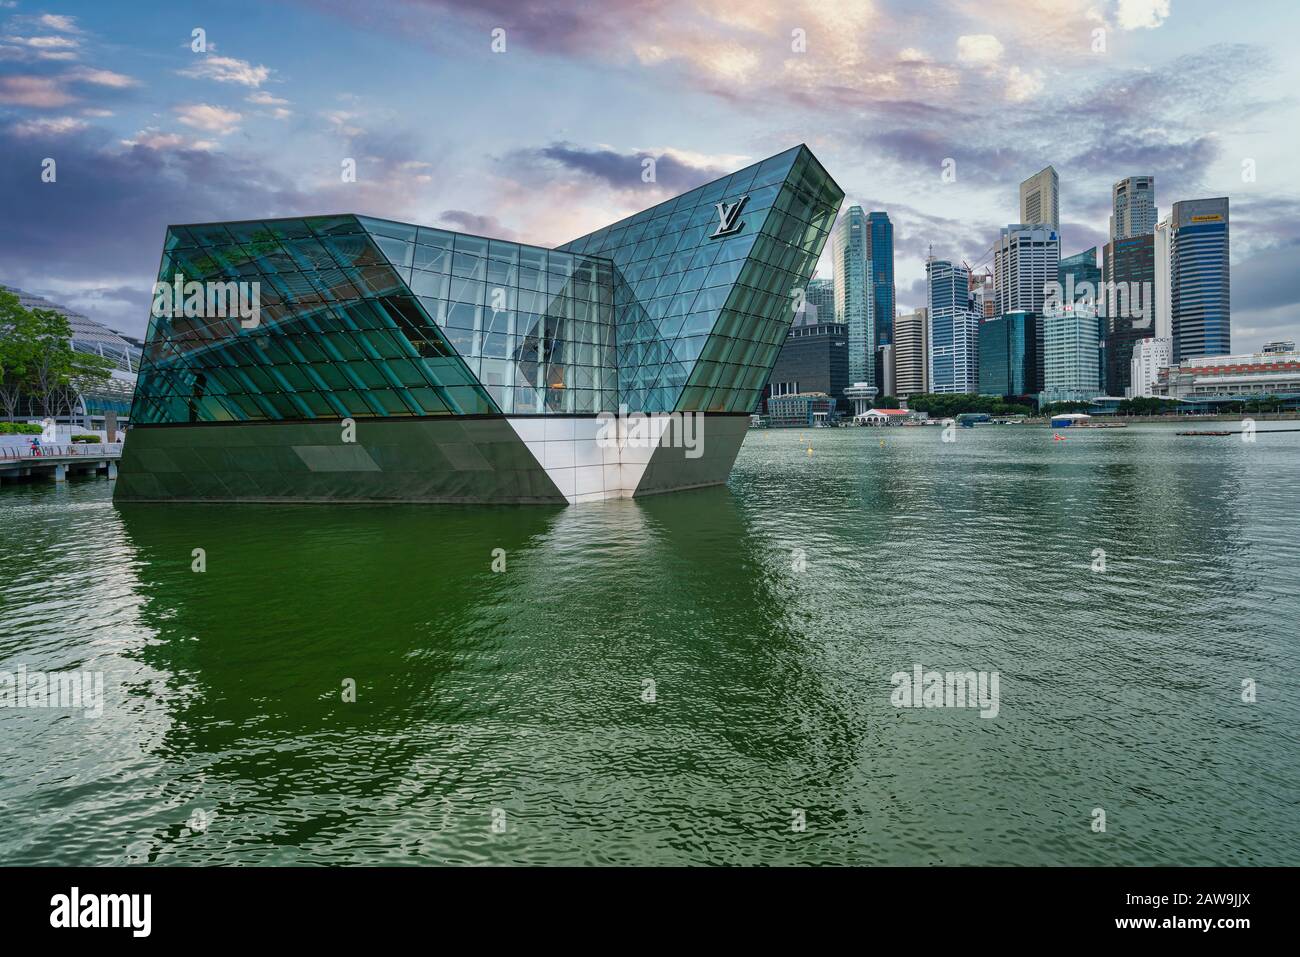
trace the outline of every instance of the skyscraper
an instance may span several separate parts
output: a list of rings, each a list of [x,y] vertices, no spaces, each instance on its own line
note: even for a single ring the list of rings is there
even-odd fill
[[[983,319],[991,318],[997,314],[996,310],[997,304],[995,286],[991,274],[986,274],[982,277],[972,279],[972,298],[977,314]]]
[[[930,340],[928,308],[920,308],[914,312],[898,316],[896,320],[894,350],[895,380],[895,395],[902,399],[914,394],[929,392],[929,352]]]
[[[841,324],[835,323],[831,312],[822,313],[823,319],[814,318],[818,311],[814,308],[797,318],[789,331],[769,378],[765,397],[815,392],[826,393],[835,400],[841,411],[849,411],[851,407],[843,392],[849,384],[847,362],[847,329]]]
[[[1229,201],[1227,197],[1176,202],[1171,215],[1171,277],[1173,364],[1198,356],[1230,354],[1230,338]]]
[[[1019,188],[1020,206],[1020,222],[1031,226],[1042,224],[1050,225],[1053,230],[1059,230],[1059,178],[1054,168],[1050,165],[1021,183]]]
[[[835,286],[832,280],[814,278],[810,280],[805,289],[805,303],[813,308],[812,316],[809,321],[827,323],[835,321]]]
[[[1103,309],[1096,308],[1101,294],[1102,272],[1097,261],[1097,246],[1088,249],[1061,260],[1058,269],[1058,276],[1065,302],[1085,300],[1094,308],[1086,310],[1098,327],[1092,337],[1095,346],[1096,374],[1093,380],[1090,398],[1098,393],[1104,372],[1104,358],[1102,347],[1105,336]],[[1066,401],[1053,399],[1048,401]]]
[[[1024,311],[1015,311],[983,321],[979,326],[979,394],[1003,397],[1036,394],[1042,390],[1039,349],[1041,338],[1040,317],[1036,314]]]
[[[1157,220],[1154,175],[1131,176],[1114,184],[1112,191],[1112,213],[1110,231],[1112,241],[1153,233]]]
[[[1098,395],[1100,388],[1098,358],[1099,353],[1097,307],[1092,301],[1054,303],[1043,316],[1044,383],[1040,399],[1042,403],[1069,401],[1089,401]]]
[[[872,300],[867,287],[870,274],[867,255],[867,221],[862,207],[854,205],[845,212],[834,229],[832,243],[835,297],[835,320],[848,326],[850,382],[875,384],[875,338],[873,324]]]
[[[1104,339],[1104,393],[1110,396],[1125,396],[1131,385],[1131,362],[1134,343],[1153,336],[1155,322],[1154,267],[1154,234],[1148,233],[1108,243],[1103,250],[1103,278],[1105,296],[1100,304],[1105,306]]]
[[[1153,389],[1161,369],[1171,365],[1171,341],[1166,338],[1153,337],[1140,340],[1133,346],[1131,363],[1130,382],[1128,393],[1129,397],[1153,397]]]
[[[1153,388],[1161,369],[1171,365],[1173,352],[1172,327],[1172,222],[1168,219],[1154,226],[1153,241],[1153,286],[1151,331],[1148,337],[1142,338],[1133,344],[1130,363],[1130,374],[1127,395],[1134,397],[1152,397]]]
[[[996,299],[995,314],[1000,315],[1021,310],[1041,314],[1048,284],[1058,282],[1060,253],[1059,233],[1054,229],[1044,225],[1013,224],[1003,228],[994,249],[994,279]]]
[[[875,346],[887,345],[893,343],[893,323],[895,312],[894,258],[893,227],[887,213],[882,211],[872,211],[867,216],[867,246],[866,255],[871,267],[870,285],[875,329]]]
[[[1154,338],[1172,339],[1172,221],[1167,219],[1155,225],[1154,234],[1154,299],[1153,303],[1154,315]]]
[[[1081,294],[1080,288],[1084,282],[1091,283],[1091,287],[1085,287],[1088,295],[1095,299],[1102,277],[1101,270],[1097,263],[1097,248],[1094,246],[1079,253],[1060,259],[1058,267],[1058,279],[1064,291],[1073,287],[1075,294],[1072,298],[1077,299]]]
[[[929,260],[927,264],[927,283],[930,320],[930,370],[931,390],[936,393],[975,393],[978,388],[978,334],[979,320],[970,297],[968,270],[949,261]]]

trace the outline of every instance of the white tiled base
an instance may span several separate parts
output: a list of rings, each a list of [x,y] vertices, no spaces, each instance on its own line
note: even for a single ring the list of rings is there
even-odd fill
[[[632,497],[667,425],[667,418],[651,418],[646,421],[650,441],[623,445],[598,440],[603,423],[593,416],[589,418],[534,417],[506,419],[564,496],[572,503]]]

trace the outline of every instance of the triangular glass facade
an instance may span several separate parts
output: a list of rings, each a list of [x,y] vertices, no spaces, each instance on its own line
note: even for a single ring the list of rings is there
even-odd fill
[[[499,411],[449,340],[354,215],[170,227],[158,279],[164,284],[199,282],[206,288],[215,283],[258,283],[260,310],[256,327],[244,328],[238,315],[216,316],[206,306],[189,315],[179,304],[151,318],[132,413],[133,424],[286,420],[494,413]]]
[[[844,195],[806,146],[799,146],[715,181],[560,247],[613,260],[615,271],[615,305],[620,401],[630,409],[648,412],[694,411],[751,412],[788,332],[801,290],[807,285]],[[720,237],[721,216],[741,202],[733,228]]]

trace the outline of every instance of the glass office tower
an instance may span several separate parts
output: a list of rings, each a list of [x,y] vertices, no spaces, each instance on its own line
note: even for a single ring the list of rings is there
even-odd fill
[[[979,387],[979,332],[980,318],[974,310],[970,295],[969,271],[948,261],[928,260],[927,265],[928,305],[930,321],[929,380],[931,390],[935,393],[976,393]]]
[[[833,279],[835,287],[836,307],[835,321],[847,325],[849,338],[849,374],[851,382],[874,384],[874,369],[875,343],[873,302],[869,288],[870,264],[867,258],[868,238],[866,215],[860,206],[851,206],[835,227],[833,239]]]
[[[1078,301],[1070,303],[1055,304],[1042,316],[1044,355],[1044,380],[1040,404],[1069,401],[1092,401],[1100,392],[1101,376],[1097,360],[1100,329],[1095,301]]]
[[[1173,364],[1193,357],[1231,354],[1230,262],[1229,253],[1229,200],[1222,197],[1178,202],[1173,206],[1171,248],[1171,283]]]
[[[885,211],[872,211],[867,216],[867,258],[871,267],[870,283],[874,324],[875,346],[892,345],[895,309],[894,256],[894,240],[892,223]]]
[[[793,320],[793,290],[806,286],[844,195],[807,148],[800,145],[553,250],[355,215],[169,227],[158,284],[257,284],[261,310],[254,324],[202,307],[153,310],[115,497],[128,500],[577,502],[725,482],[755,403]],[[649,426],[663,441],[648,448],[608,441],[608,413],[705,413],[697,448],[685,448],[666,423]]]
[[[1039,370],[1041,366],[1040,346],[1042,338],[1041,321],[1036,314],[1025,311],[1016,311],[982,321],[978,330],[979,353],[978,381],[980,394],[1001,397],[1018,397],[1037,394],[1042,389]]]
[[[1058,276],[1064,298],[1072,289],[1073,293],[1066,301],[1073,302],[1084,299],[1095,305],[1101,295],[1102,270],[1097,263],[1097,246],[1061,259],[1058,266]],[[1104,379],[1105,359],[1103,347],[1106,335],[1104,309],[1094,309],[1096,328],[1094,337],[1096,356],[1096,384],[1090,387],[1091,393],[1095,395]],[[1072,382],[1078,378],[1072,373],[1070,377]],[[1046,379],[1046,372],[1044,388],[1049,389]]]
[[[1141,340],[1153,336],[1156,325],[1154,296],[1155,276],[1154,234],[1149,233],[1108,243],[1103,249],[1103,281],[1106,285],[1104,300],[1105,309],[1103,353],[1104,359],[1102,387],[1106,395],[1121,397],[1127,395],[1130,387],[1131,363],[1134,345]]]

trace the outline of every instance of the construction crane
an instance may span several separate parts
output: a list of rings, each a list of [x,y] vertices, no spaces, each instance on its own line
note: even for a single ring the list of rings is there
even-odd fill
[[[987,266],[983,266],[983,272],[977,272],[977,268],[972,266],[963,258],[962,263],[968,272],[968,289],[973,290],[986,284],[991,284],[993,280],[993,276],[991,268]]]

